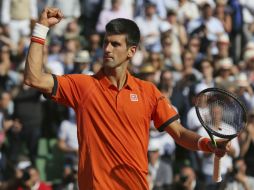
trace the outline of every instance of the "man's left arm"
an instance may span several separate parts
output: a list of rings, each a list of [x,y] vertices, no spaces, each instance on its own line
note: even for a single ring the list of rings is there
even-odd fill
[[[200,150],[206,152],[210,152],[214,153],[219,157],[223,157],[227,151],[228,152],[230,149],[230,142],[227,141],[222,139],[216,139],[217,147],[215,147],[210,139],[210,138],[203,137],[196,133],[183,127],[179,122],[180,121],[174,121],[164,129],[165,131],[173,137],[176,143],[182,146],[187,149],[194,151]]]
[[[177,120],[173,122],[168,126],[164,129],[164,130],[171,135],[174,139],[176,143],[190,150],[196,151],[194,150],[199,150],[198,146],[198,142],[201,137],[199,134],[195,133],[192,131],[185,128],[177,121]]]

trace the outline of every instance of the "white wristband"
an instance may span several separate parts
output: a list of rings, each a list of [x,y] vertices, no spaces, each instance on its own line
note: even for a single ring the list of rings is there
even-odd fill
[[[49,28],[41,24],[37,23],[36,23],[34,28],[33,31],[32,36],[34,36],[42,39],[46,39],[47,34],[49,30]]]

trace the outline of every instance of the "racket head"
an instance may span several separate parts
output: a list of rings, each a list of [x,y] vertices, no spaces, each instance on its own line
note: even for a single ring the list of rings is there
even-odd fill
[[[233,94],[225,90],[218,88],[207,88],[200,92],[196,97],[196,103],[195,107],[198,118],[201,124],[206,130],[212,139],[212,135],[229,140],[235,138],[246,127],[247,121],[247,114],[246,109],[242,102]],[[216,126],[216,124],[220,118],[222,122],[220,127]]]

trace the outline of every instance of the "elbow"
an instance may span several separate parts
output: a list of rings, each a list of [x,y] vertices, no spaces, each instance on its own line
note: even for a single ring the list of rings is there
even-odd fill
[[[33,86],[34,81],[30,78],[25,76],[24,77],[24,81],[23,82],[24,84],[29,86]]]
[[[40,81],[37,79],[32,77],[24,76],[24,78],[23,83],[28,86],[33,87],[37,87]]]
[[[23,84],[30,86],[32,85],[32,84],[31,80],[27,79],[26,77],[23,82]]]

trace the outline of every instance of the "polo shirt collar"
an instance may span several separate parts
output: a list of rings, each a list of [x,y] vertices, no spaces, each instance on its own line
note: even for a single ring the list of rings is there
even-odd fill
[[[104,90],[113,86],[114,86],[104,73],[102,69],[94,76],[99,80],[99,81]],[[135,89],[136,85],[135,84],[134,78],[129,72],[128,70],[126,73],[127,77],[127,81],[123,88],[125,88],[131,90]]]

